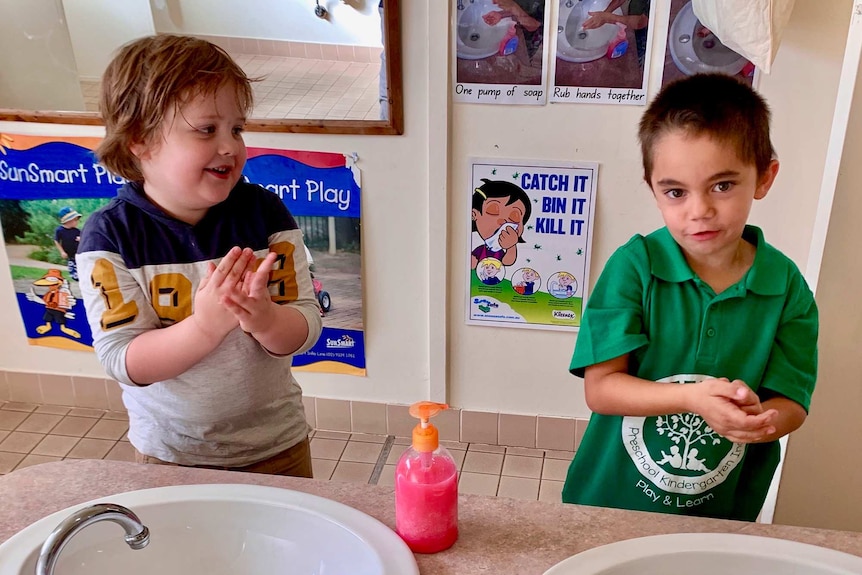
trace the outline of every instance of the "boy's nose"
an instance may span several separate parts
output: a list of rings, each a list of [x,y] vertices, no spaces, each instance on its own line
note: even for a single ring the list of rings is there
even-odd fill
[[[712,216],[714,212],[714,208],[713,203],[708,196],[703,196],[695,195],[692,199],[690,205],[690,210],[691,216],[695,219],[700,219]]]
[[[219,138],[218,145],[218,155],[231,156],[237,155],[238,151],[244,144],[242,140],[230,134]]]

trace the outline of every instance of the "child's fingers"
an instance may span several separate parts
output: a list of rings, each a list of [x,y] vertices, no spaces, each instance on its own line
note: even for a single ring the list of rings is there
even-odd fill
[[[775,433],[775,427],[767,427],[751,431],[736,431],[729,433],[724,436],[727,439],[736,443],[750,443],[762,441],[765,438]]]
[[[217,266],[213,275],[213,280],[217,286],[227,283],[231,285],[238,283],[241,279],[244,272],[254,262],[254,254],[249,248],[243,249],[235,246],[224,256]]]
[[[270,252],[260,264],[256,271],[249,275],[244,282],[247,287],[247,293],[252,294],[266,289],[269,281],[270,273],[278,256],[275,252]]]
[[[207,273],[205,277],[200,281],[198,289],[203,290],[210,281],[215,270],[216,266],[212,262],[208,262],[207,267]]]
[[[711,395],[728,399],[739,405],[755,405],[759,404],[759,399],[755,393],[741,380],[728,381],[727,378],[711,379],[709,391]]]

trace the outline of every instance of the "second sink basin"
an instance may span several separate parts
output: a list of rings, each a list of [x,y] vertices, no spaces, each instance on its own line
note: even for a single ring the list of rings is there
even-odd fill
[[[115,495],[55,513],[31,525],[0,545],[0,575],[32,575],[41,545],[55,527],[72,512],[95,502],[117,503],[133,510],[151,531],[150,545],[134,552],[124,543],[122,527],[110,522],[100,522],[87,527],[71,538],[61,554],[55,572],[64,575],[104,575],[120,573],[124,575],[255,575],[293,573],[306,575],[419,575],[413,553],[393,531],[377,520],[357,510],[337,502],[301,492],[262,486],[228,485],[184,485],[143,490]]]
[[[857,575],[862,573],[862,558],[833,550],[787,540],[737,534],[711,533],[688,533],[645,537],[627,540],[591,549],[565,560],[548,570],[545,575],[761,575]]]

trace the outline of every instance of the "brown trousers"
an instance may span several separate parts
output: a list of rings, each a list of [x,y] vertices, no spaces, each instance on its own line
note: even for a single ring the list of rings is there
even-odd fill
[[[257,473],[311,478],[313,477],[311,456],[309,439],[305,438],[296,445],[268,459],[243,467],[232,467],[197,465],[188,467]],[[140,453],[136,450],[136,462],[138,463],[180,466],[179,464],[163,461],[157,458]]]

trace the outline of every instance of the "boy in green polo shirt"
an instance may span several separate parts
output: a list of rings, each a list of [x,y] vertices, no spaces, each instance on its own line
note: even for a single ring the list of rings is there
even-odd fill
[[[754,521],[759,513],[779,459],[778,438],[797,429],[805,420],[816,377],[818,319],[813,295],[793,261],[765,242],[761,230],[746,224],[753,200],[765,197],[779,171],[769,136],[769,112],[765,101],[749,87],[726,75],[695,75],[665,86],[646,110],[639,129],[645,175],[666,226],[646,236],[637,235],[611,255],[586,307],[570,370],[584,379],[586,402],[594,413],[569,471],[562,494],[563,502]]]

